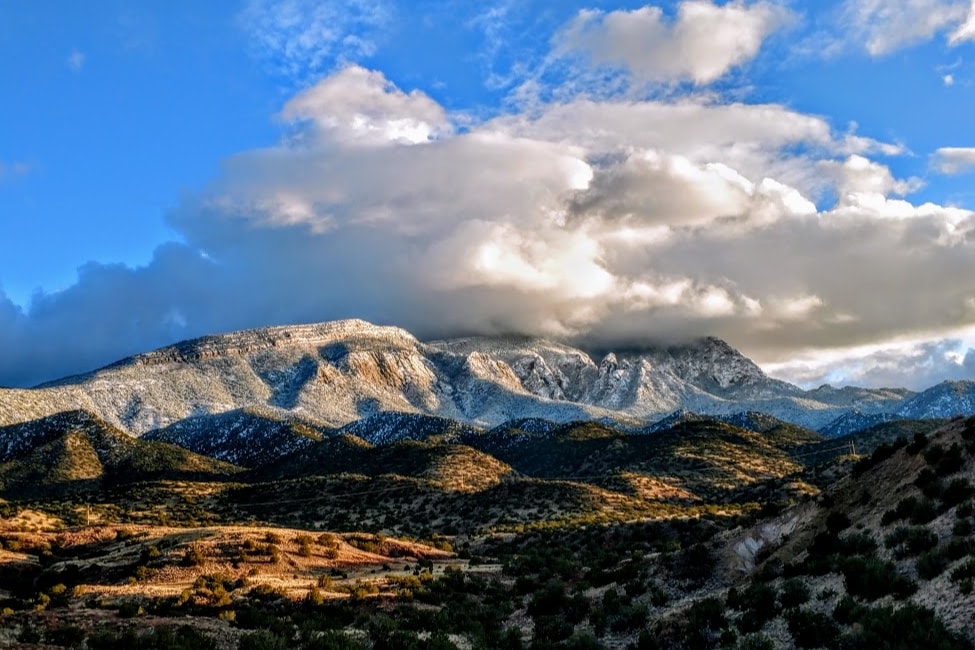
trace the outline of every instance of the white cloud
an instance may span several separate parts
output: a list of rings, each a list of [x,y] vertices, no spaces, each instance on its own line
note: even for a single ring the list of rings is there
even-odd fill
[[[250,39],[253,54],[273,72],[297,86],[302,86],[340,65],[360,61],[374,54],[383,31],[392,20],[392,10],[386,0],[249,0],[239,16],[240,23]]]
[[[767,2],[760,2],[748,5],[739,0],[717,6],[708,0],[684,0],[678,5],[676,18],[670,22],[659,7],[649,5],[632,11],[620,10],[607,13],[595,10],[583,10],[553,39],[557,53],[583,52],[595,65],[626,67],[638,83],[689,80],[699,85],[708,84],[755,57],[767,36],[786,21],[789,14],[783,7]]]
[[[310,121],[327,138],[340,138],[345,141],[363,144],[391,142],[416,144],[433,140],[450,132],[451,128],[444,109],[418,90],[407,94],[392,86],[382,74],[354,66],[349,66],[296,96],[285,105],[282,116],[289,121]]]
[[[966,20],[951,33],[949,40],[950,45],[957,45],[966,41],[975,40],[975,0],[972,0]]]
[[[858,44],[862,43],[870,55],[877,57],[889,54],[899,49],[932,39],[936,35],[961,24],[964,19],[969,5],[968,0],[846,0],[841,16],[842,23],[848,30],[850,39]],[[956,30],[950,39],[953,44],[960,41]]]
[[[945,86],[953,86],[955,82],[954,76],[951,74],[947,74],[943,76],[943,82]]]
[[[59,293],[39,294],[25,314],[0,299],[0,383],[22,383],[84,369],[179,338],[244,327],[354,316],[404,326],[427,338],[462,332],[515,332],[570,337],[605,346],[639,343],[649,337],[723,336],[764,362],[780,360],[804,349],[844,349],[924,332],[936,335],[974,325],[975,213],[931,204],[916,206],[902,197],[917,187],[863,154],[848,155],[848,135],[834,133],[824,120],[775,105],[716,104],[705,100],[568,102],[471,126],[467,131],[451,131],[451,114],[422,93],[399,90],[378,73],[349,66],[296,96],[282,111],[297,130],[277,147],[240,153],[224,163],[220,177],[168,217],[185,242],[162,247],[144,269],[88,264],[75,285]],[[818,211],[808,196],[821,186],[840,199],[829,210]],[[87,345],[73,345],[81,331]]]
[[[76,49],[69,54],[65,62],[71,71],[78,72],[84,67],[86,57],[83,53]]]
[[[943,174],[953,175],[975,170],[975,147],[948,147],[938,149],[933,157],[933,164],[936,170]]]

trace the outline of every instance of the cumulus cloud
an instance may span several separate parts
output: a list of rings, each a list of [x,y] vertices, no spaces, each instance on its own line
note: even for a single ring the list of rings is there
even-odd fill
[[[802,349],[848,347],[923,333],[933,339],[975,324],[975,213],[931,204],[915,206],[905,198],[918,186],[866,157],[873,144],[856,143],[861,152],[851,154],[848,135],[834,133],[825,121],[776,105],[720,104],[705,99],[672,101],[575,100],[454,130],[450,113],[422,92],[400,90],[377,73],[352,65],[293,97],[279,114],[294,130],[276,147],[240,153],[224,162],[221,175],[168,216],[184,243],[165,245],[143,269],[91,264],[81,270],[76,284],[61,292],[37,295],[26,312],[0,299],[0,383],[24,384],[91,368],[122,356],[186,337],[244,327],[355,317],[404,326],[422,337],[516,332],[554,336],[601,347],[700,335],[724,336],[760,361],[781,362]],[[822,211],[810,198],[824,188],[838,201]],[[883,377],[878,371],[856,375],[871,383]],[[784,375],[802,378],[800,370],[784,368]]]
[[[241,26],[250,39],[252,53],[271,71],[296,86],[302,86],[338,65],[362,60],[374,54],[381,35],[392,19],[391,5],[383,0],[249,0],[238,17]]]
[[[946,147],[938,149],[933,156],[933,164],[936,170],[943,174],[952,175],[963,173],[975,169],[975,148]]]
[[[716,6],[711,0],[685,0],[678,5],[676,18],[669,20],[660,7],[650,5],[631,11],[622,10],[609,12],[582,10],[555,38],[556,52],[563,54],[578,52],[585,54],[595,65],[627,68],[639,83],[689,81],[699,85],[710,84],[730,71],[754,58],[768,35],[785,22],[790,13],[782,7],[765,1],[749,5],[739,0]]]
[[[956,44],[969,37],[971,15],[967,24],[963,24],[970,5],[968,0],[847,0],[842,11],[842,23],[849,28],[850,38],[864,44],[867,51],[871,56],[883,56],[902,48],[932,39],[936,35],[950,29],[955,28],[949,39],[950,43]]]
[[[309,131],[326,140],[340,139],[347,143],[358,144],[398,142],[416,144],[434,139],[451,131],[444,108],[417,90],[406,94],[388,82],[381,73],[350,65],[339,72],[297,95],[287,103],[282,112],[284,119],[294,122],[309,122],[315,128]]]
[[[975,40],[975,0],[972,0],[966,20],[951,33],[949,40],[950,45],[957,45],[965,41]]]

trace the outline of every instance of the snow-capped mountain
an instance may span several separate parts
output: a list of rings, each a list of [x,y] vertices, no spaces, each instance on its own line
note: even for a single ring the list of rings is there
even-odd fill
[[[154,436],[196,448],[233,443],[268,424],[258,425],[243,416],[254,408],[270,421],[300,421],[325,432],[365,420],[384,430],[371,432],[378,439],[412,437],[409,432],[388,430],[384,418],[367,418],[392,412],[444,418],[482,429],[516,419],[536,418],[557,423],[597,419],[637,430],[681,408],[705,415],[729,416],[746,411],[762,412],[816,430],[856,407],[865,413],[891,413],[922,402],[909,391],[822,387],[810,392],[766,376],[759,367],[723,341],[711,337],[684,345],[593,354],[564,344],[527,337],[472,337],[423,343],[402,329],[349,320],[310,325],[265,328],[200,338],[125,359],[100,370],[26,390],[0,390],[0,426],[81,408],[137,436],[156,430]],[[956,391],[928,409],[944,411]],[[971,398],[956,403],[961,410],[972,408]],[[213,440],[187,443],[203,434]],[[227,449],[216,455],[231,459]]]
[[[905,419],[925,419],[948,418],[975,413],[975,381],[945,381],[922,392],[905,401],[896,414]]]

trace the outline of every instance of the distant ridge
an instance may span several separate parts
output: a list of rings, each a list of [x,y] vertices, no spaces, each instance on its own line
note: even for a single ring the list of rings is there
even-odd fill
[[[521,336],[469,337],[424,343],[402,328],[373,325],[359,319],[315,324],[262,328],[194,339],[124,359],[102,369],[25,390],[0,389],[0,426],[39,419],[60,412],[82,409],[137,437],[154,430],[151,438],[171,441],[249,466],[264,461],[234,449],[246,441],[245,430],[266,436],[278,426],[288,440],[275,454],[289,452],[288,444],[303,445],[302,439],[389,413],[444,419],[481,430],[519,419],[553,422],[600,421],[631,430],[642,429],[679,410],[726,419],[750,412],[817,431],[855,410],[867,415],[889,414],[901,417],[942,417],[973,412],[975,402],[971,381],[946,384],[917,395],[902,389],[833,388],[825,386],[809,391],[767,376],[758,366],[724,341],[710,337],[675,346],[608,352],[599,358],[563,343]],[[256,412],[266,421],[251,429],[241,423]],[[392,440],[408,437],[400,426],[385,437]],[[274,424],[301,423],[307,434]]]

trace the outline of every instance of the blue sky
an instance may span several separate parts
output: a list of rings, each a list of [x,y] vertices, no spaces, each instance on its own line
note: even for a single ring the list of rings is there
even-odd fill
[[[0,6],[0,383],[25,385],[92,368],[182,338],[237,328],[355,316],[408,327],[421,336],[519,331],[604,347],[703,334],[722,335],[777,375],[808,386],[822,382],[918,386],[975,375],[975,84],[975,4],[967,0],[902,0],[613,2],[280,0],[164,2],[13,0]]]

